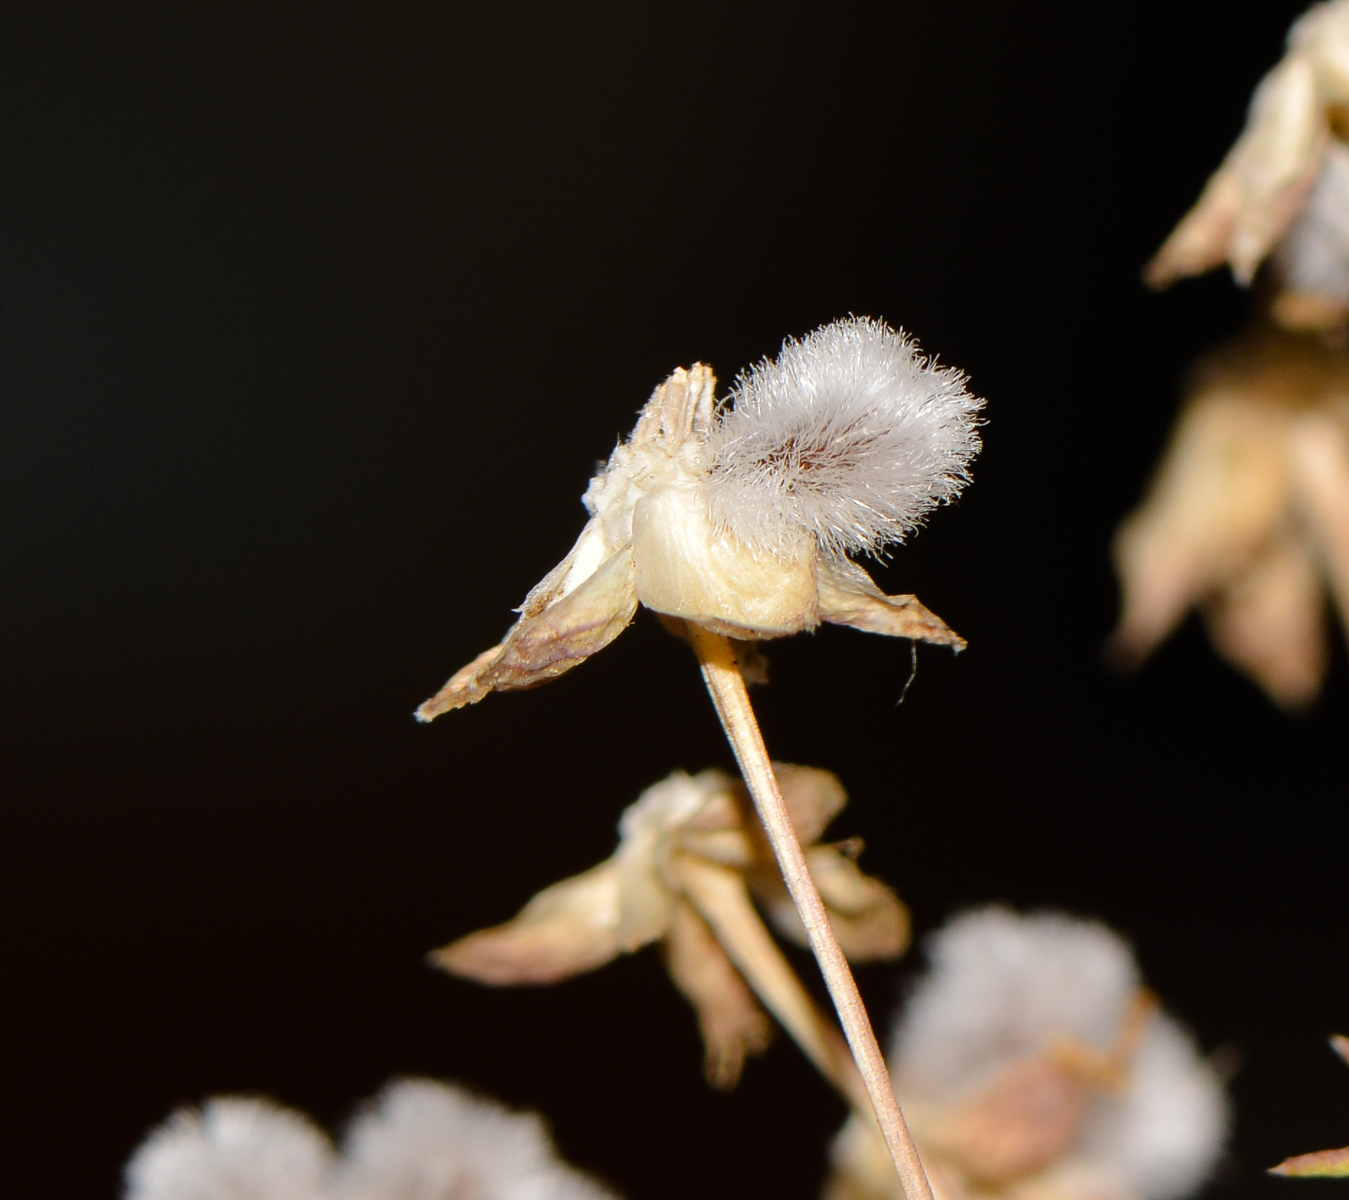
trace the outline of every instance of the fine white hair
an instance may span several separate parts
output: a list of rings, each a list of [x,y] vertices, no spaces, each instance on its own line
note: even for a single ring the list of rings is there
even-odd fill
[[[892,1040],[890,1058],[899,1093],[947,1104],[990,1080],[1000,1069],[1044,1049],[1057,1037],[1068,1036],[1107,1052],[1115,1040],[1141,980],[1128,944],[1103,924],[1054,913],[1023,915],[993,906],[957,917],[929,941],[930,969],[909,1000]],[[1170,1016],[1153,1015],[1130,1062],[1125,1090],[1094,1095],[1075,1149],[1081,1156],[1110,1164],[1142,1200],[1177,1200],[1199,1187],[1215,1166],[1228,1128],[1228,1103],[1217,1074],[1199,1055],[1193,1039]]]
[[[914,339],[876,319],[852,317],[821,327],[800,340],[787,339],[775,361],[765,360],[738,378],[732,392],[733,404],[709,432],[707,496],[714,522],[757,551],[780,553],[803,534],[813,535],[825,554],[876,553],[915,530],[934,506],[951,501],[969,480],[968,466],[980,448],[977,413],[984,403],[968,391],[964,374],[923,357]]]
[[[1349,147],[1333,140],[1326,152],[1319,174],[1304,208],[1276,248],[1273,258],[1275,271],[1283,288],[1291,291],[1318,295],[1342,303],[1349,303]]]
[[[332,1160],[332,1150],[325,1136],[301,1114],[256,1099],[214,1098],[198,1110],[181,1108],[149,1136],[130,1159],[125,1172],[126,1200],[327,1200],[326,1179]]]
[[[346,1136],[333,1190],[338,1200],[614,1200],[609,1192],[559,1159],[542,1120],[535,1114],[514,1112],[460,1088],[427,1080],[410,1080],[390,1085],[368,1111],[357,1117]]]

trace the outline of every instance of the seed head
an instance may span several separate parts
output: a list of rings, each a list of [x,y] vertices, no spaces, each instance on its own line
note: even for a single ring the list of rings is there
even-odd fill
[[[707,449],[711,465],[705,493],[716,524],[753,548],[778,553],[794,535],[811,534],[825,554],[874,553],[912,533],[934,506],[950,501],[969,480],[968,467],[980,448],[977,413],[983,402],[969,393],[963,373],[925,358],[912,338],[875,319],[853,317],[822,327],[800,340],[788,339],[776,360],[762,362],[736,379],[732,405],[713,429]]]

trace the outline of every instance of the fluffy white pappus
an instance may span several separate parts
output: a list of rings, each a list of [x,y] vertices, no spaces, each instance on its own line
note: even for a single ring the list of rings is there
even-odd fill
[[[1333,140],[1326,152],[1319,174],[1304,208],[1276,248],[1273,258],[1274,268],[1283,287],[1291,291],[1318,295],[1340,303],[1349,303],[1349,148]]]
[[[125,1169],[126,1200],[328,1200],[327,1177],[334,1156],[327,1138],[303,1115],[262,1100],[215,1097],[198,1110],[179,1109],[138,1148]]]
[[[1201,1058],[1192,1037],[1171,1017],[1159,1013],[1153,1017],[1130,1063],[1128,1088],[1119,1094],[1104,1093],[1097,1096],[1086,1114],[1080,1145],[1083,1155],[1115,1163],[1134,1194],[1149,1200],[1177,1200],[1196,1191],[1209,1178],[1221,1155],[1230,1122],[1229,1104],[1221,1082],[1211,1066]]]
[[[335,1176],[334,1192],[338,1200],[614,1200],[612,1194],[559,1158],[541,1118],[533,1114],[515,1112],[463,1089],[429,1080],[410,1080],[390,1085],[373,1106],[354,1121],[343,1143],[343,1154]]]
[[[914,339],[876,319],[852,317],[820,328],[800,340],[788,339],[776,360],[765,360],[736,380],[732,408],[723,411],[709,438],[707,494],[713,520],[752,548],[778,554],[805,535],[813,535],[824,553],[877,552],[916,529],[934,506],[951,501],[969,480],[968,467],[980,448],[977,413],[984,403],[968,391],[964,374],[923,357]]]
[[[936,934],[929,943],[930,970],[910,998],[892,1042],[890,1058],[899,1092],[942,1103],[953,1102],[1018,1060],[1046,1049],[1056,1038],[1069,1037],[1106,1052],[1115,1044],[1141,981],[1128,943],[1102,924],[1051,912],[1023,916],[996,906],[962,915]],[[1228,1102],[1221,1083],[1188,1034],[1170,1016],[1153,1014],[1128,1064],[1127,1082],[1122,1091],[1094,1093],[1074,1153],[1109,1166],[1141,1200],[1179,1200],[1205,1181],[1220,1157],[1229,1122]]]

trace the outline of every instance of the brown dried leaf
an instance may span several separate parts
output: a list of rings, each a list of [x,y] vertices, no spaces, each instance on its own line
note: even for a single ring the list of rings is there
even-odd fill
[[[429,955],[431,962],[449,973],[490,985],[550,984],[605,964],[623,949],[618,933],[621,901],[619,872],[613,859],[551,886],[536,894],[514,919],[499,926],[472,933]]]
[[[1338,1177],[1349,1176],[1349,1147],[1340,1148],[1290,1157],[1269,1170],[1270,1174],[1294,1177]]]
[[[710,1085],[728,1091],[738,1083],[746,1057],[763,1053],[772,1039],[773,1025],[703,919],[682,899],[675,904],[668,933],[662,943],[667,967],[675,984],[695,1008],[705,1048],[704,1073]]]
[[[532,592],[521,617],[502,644],[482,654],[450,679],[444,688],[417,710],[418,720],[429,721],[441,714],[478,701],[493,690],[524,689],[542,684],[571,669],[607,645],[630,624],[637,607],[631,547],[614,554],[577,587],[557,600],[542,600],[538,594],[555,592],[571,560],[565,561]]]
[[[958,652],[968,644],[912,595],[888,596],[879,589],[866,571],[847,559],[822,560],[818,562],[819,612],[821,620],[883,635],[907,638],[951,647]]]

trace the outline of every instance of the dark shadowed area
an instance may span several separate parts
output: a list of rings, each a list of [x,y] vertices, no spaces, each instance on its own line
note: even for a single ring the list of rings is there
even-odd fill
[[[1349,1076],[1323,1039],[1349,1027],[1344,752],[1349,689],[1342,647],[1318,709],[1289,719],[1215,657],[1194,621],[1135,679],[1114,678],[1099,663],[1117,604],[1107,545],[1161,450],[1185,364],[1240,324],[1248,301],[1223,273],[1152,296],[1137,273],[1237,135],[1252,85],[1276,59],[1297,3],[931,4],[198,3],[35,4],[0,21],[0,679],[0,895],[6,967],[5,1189],[22,1197],[116,1197],[120,1163],[171,1107],[219,1092],[267,1093],[337,1124],[391,1073],[448,1076],[547,1114],[567,1155],[636,1199],[815,1196],[842,1107],[782,1039],[728,1097],[705,1087],[694,1020],[650,951],[555,989],[492,992],[432,972],[425,951],[515,912],[533,891],[610,853],[618,812],[667,770],[730,764],[690,653],[645,613],[616,644],[563,680],[417,727],[411,709],[505,629],[524,594],[576,537],[586,479],[670,369],[703,359],[725,380],[793,335],[851,311],[903,324],[990,400],[973,488],[877,575],[888,591],[913,591],[971,641],[960,658],[925,647],[905,703],[909,646],[833,629],[770,647],[774,682],[756,694],[773,753],[837,771],[853,795],[838,832],[866,837],[866,865],[895,884],[924,932],[964,905],[997,899],[1100,915],[1134,939],[1150,981],[1207,1046],[1240,1051],[1234,1154],[1216,1194],[1296,1199],[1309,1186],[1262,1176],[1282,1156],[1349,1141]],[[860,976],[876,1013],[888,1012],[916,958]]]

